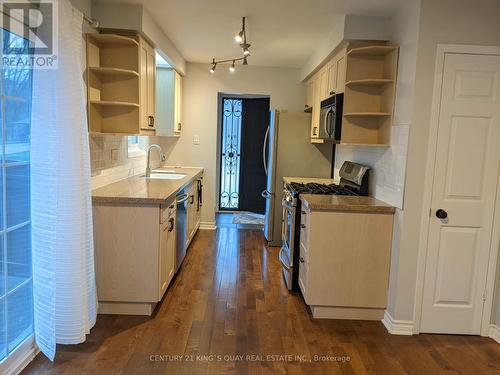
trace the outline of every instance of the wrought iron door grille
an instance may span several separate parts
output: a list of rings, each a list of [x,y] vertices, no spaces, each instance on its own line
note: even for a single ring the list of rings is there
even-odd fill
[[[222,139],[220,185],[220,190],[219,209],[224,210],[239,210],[239,204],[240,163],[241,135],[242,110],[243,100],[237,99],[223,98],[222,119]]]

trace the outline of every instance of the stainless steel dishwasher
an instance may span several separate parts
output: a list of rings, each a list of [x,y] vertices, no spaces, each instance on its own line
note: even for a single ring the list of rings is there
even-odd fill
[[[184,189],[176,196],[177,204],[177,215],[176,238],[176,260],[175,273],[179,269],[186,254],[187,228],[187,212],[189,196]]]

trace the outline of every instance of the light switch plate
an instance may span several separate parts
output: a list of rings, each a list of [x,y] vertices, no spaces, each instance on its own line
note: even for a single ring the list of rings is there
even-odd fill
[[[194,135],[193,138],[193,143],[194,145],[198,145],[200,144],[200,140],[199,135]]]

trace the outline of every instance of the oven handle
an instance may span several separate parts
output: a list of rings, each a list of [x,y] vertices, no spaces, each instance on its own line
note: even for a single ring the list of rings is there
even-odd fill
[[[285,247],[281,247],[279,254],[279,260],[283,268],[285,268],[285,270],[289,272],[290,270],[289,264],[288,266],[283,260],[282,255],[284,248]]]

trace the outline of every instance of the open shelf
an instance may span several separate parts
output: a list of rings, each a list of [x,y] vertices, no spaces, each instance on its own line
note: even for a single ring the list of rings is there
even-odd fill
[[[346,86],[352,86],[350,87],[359,86],[382,86],[384,85],[393,83],[394,81],[393,79],[375,78],[371,79],[361,79],[351,80],[346,82]]]
[[[107,101],[95,100],[91,100],[90,103],[95,105],[108,106],[113,106],[132,107],[139,107],[139,104],[137,103],[128,102],[116,101]]]
[[[348,116],[353,117],[353,116],[362,117],[376,117],[391,116],[391,113],[385,112],[347,112],[349,113],[344,113],[344,116]]]
[[[109,67],[89,67],[89,70],[100,76],[105,76],[109,75],[114,76],[135,77],[139,77],[139,73],[136,71],[128,69],[115,68]]]
[[[383,56],[391,52],[395,51],[398,47],[394,46],[382,45],[375,45],[371,46],[366,46],[354,48],[347,52],[347,56]]]
[[[113,34],[88,34],[90,39],[101,47],[108,46],[108,47],[119,46],[137,46],[140,44],[136,40],[131,37]]]

